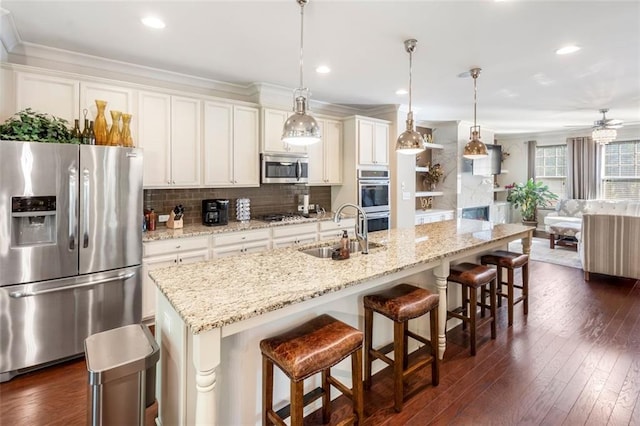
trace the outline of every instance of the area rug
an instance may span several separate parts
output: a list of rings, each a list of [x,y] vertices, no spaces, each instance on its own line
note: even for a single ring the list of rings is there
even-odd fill
[[[578,252],[569,248],[556,246],[556,249],[550,249],[548,239],[534,237],[532,240],[532,244],[530,256],[531,260],[544,262],[581,269],[582,269],[581,262],[580,263]],[[509,250],[518,252],[522,252],[522,245],[519,239],[509,244]]]

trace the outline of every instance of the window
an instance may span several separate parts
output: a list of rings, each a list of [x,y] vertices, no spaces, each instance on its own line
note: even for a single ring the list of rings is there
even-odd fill
[[[536,146],[535,171],[535,180],[540,181],[547,185],[551,192],[555,193],[559,198],[565,198],[566,168],[566,145],[561,145]]]
[[[640,140],[626,141],[613,142],[604,146],[604,156],[601,189],[601,197],[605,199],[617,199],[640,200]]]

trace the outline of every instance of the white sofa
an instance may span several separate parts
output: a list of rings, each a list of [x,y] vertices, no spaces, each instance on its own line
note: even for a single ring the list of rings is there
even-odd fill
[[[559,201],[556,205],[555,211],[548,214],[544,219],[545,231],[550,233],[550,226],[562,222],[566,222],[578,224],[582,225],[582,218],[583,214],[603,214],[623,216],[640,216],[640,202],[636,201],[622,200],[591,200],[569,199],[564,199]]]

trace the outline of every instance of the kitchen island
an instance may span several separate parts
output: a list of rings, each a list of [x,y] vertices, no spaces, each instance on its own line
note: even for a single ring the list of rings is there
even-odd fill
[[[428,287],[432,284],[424,279],[426,270],[440,294],[439,318],[446,318],[447,302],[447,278],[450,264],[465,260],[474,260],[482,253],[506,246],[511,240],[522,239],[525,252],[529,251],[533,228],[515,224],[492,225],[488,222],[462,219],[427,224],[408,229],[394,229],[370,234],[370,240],[375,246],[368,255],[353,255],[349,260],[339,261],[313,257],[297,248],[278,249],[246,256],[233,257],[156,270],[149,273],[158,287],[158,296],[156,337],[161,347],[161,357],[158,378],[159,421],[163,424],[259,424],[261,403],[259,340],[294,326],[320,313],[328,313],[362,329],[361,296],[389,285],[419,276],[421,285]],[[440,359],[446,350],[445,321],[440,321],[438,339]],[[286,399],[288,386],[281,386],[275,397]]]

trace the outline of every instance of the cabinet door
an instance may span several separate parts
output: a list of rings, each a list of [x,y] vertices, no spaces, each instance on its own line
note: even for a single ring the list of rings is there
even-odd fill
[[[199,186],[201,182],[200,151],[201,141],[201,101],[193,98],[171,97],[171,178],[172,185],[186,187]]]
[[[214,258],[221,258],[235,256],[242,254],[244,251],[244,243],[234,244],[216,247],[214,247],[213,252]]]
[[[26,108],[30,108],[37,112],[46,113],[67,120],[72,127],[75,119],[80,118],[79,108],[80,90],[80,81],[21,72],[16,72],[16,101],[15,110],[11,113],[20,111]],[[83,121],[80,122],[81,130],[83,127]]]
[[[307,151],[304,146],[292,146],[282,142],[282,134],[284,123],[292,112],[287,111],[267,109],[263,109],[263,152],[299,152],[303,153]]]
[[[110,111],[119,111],[123,113],[133,114],[131,123],[132,135],[135,147],[139,145],[136,131],[138,118],[135,112],[133,100],[133,90],[126,88],[98,83],[86,82],[80,82],[80,113],[85,109],[89,110],[87,116],[90,120],[95,120],[97,113],[97,108],[94,100],[103,100],[107,102],[105,113],[108,128],[112,126],[112,121]]]
[[[374,147],[373,148],[373,162],[376,164],[388,164],[389,127],[388,124],[379,123],[375,123]]]
[[[138,99],[139,112],[138,129],[139,139],[137,145],[144,150],[144,165],[143,186],[148,187],[167,187],[171,185],[171,96],[163,94],[150,92],[139,92]]]
[[[342,123],[338,121],[326,120],[325,123],[323,137],[324,157],[325,183],[332,184],[342,184],[342,169],[343,165],[342,144]]]
[[[307,146],[307,151],[309,158],[309,185],[322,185],[326,184],[325,171],[325,142],[327,139],[326,128],[327,128],[325,120],[318,120],[318,125],[319,125],[322,137],[320,142]]]
[[[233,105],[214,102],[205,102],[204,107],[204,180],[204,184],[209,186],[224,187],[233,185],[233,172],[232,168],[233,160]]]
[[[155,317],[156,299],[156,286],[149,276],[149,272],[153,270],[165,267],[174,266],[177,262],[177,258],[176,254],[169,254],[171,255],[156,256],[143,259],[142,266],[142,316],[143,320]]]
[[[179,253],[178,258],[178,264],[186,264],[193,263],[201,261],[209,260],[209,249],[204,250],[189,252]]]
[[[293,247],[300,245],[311,243],[317,241],[317,237],[315,233],[313,234],[305,234],[276,238],[272,239],[272,244],[274,249],[278,248]]]
[[[261,241],[258,241],[245,243],[244,248],[244,253],[255,253],[265,251],[271,248],[271,245],[269,240],[265,240]]]
[[[258,109],[249,107],[234,106],[233,133],[233,176],[234,184],[238,186],[259,186],[259,117]]]
[[[374,164],[374,151],[375,123],[363,120],[357,120],[358,132],[358,164]]]

